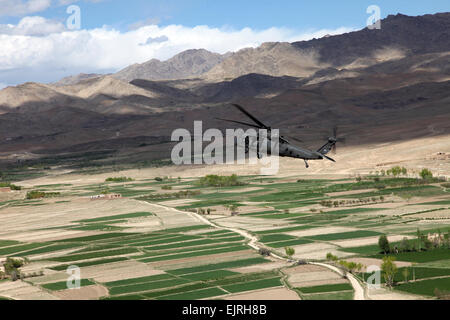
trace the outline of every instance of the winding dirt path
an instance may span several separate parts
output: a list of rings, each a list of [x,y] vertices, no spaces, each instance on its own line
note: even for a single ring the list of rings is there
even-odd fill
[[[363,287],[353,274],[347,272],[346,276],[352,286],[354,290],[354,300],[366,300],[365,293],[365,291]],[[329,264],[321,263],[310,262],[310,264],[316,265],[320,266],[325,267],[343,276],[343,272],[338,268]]]

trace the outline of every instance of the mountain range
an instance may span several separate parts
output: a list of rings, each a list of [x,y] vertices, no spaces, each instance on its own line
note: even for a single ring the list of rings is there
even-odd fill
[[[279,127],[288,135],[299,137],[308,145],[318,145],[335,124],[340,124],[348,144],[379,143],[395,139],[408,139],[429,134],[429,126],[440,126],[439,134],[450,134],[450,12],[414,17],[399,14],[389,16],[381,22],[381,30],[364,29],[340,35],[292,43],[273,42],[223,55],[200,49],[185,51],[166,61],[152,60],[142,64],[136,64],[110,75],[83,74],[66,78],[54,84],[26,83],[0,90],[0,162],[11,163],[18,161],[33,160],[76,153],[98,152],[108,159],[113,156],[131,161],[166,158],[170,152],[169,136],[175,128],[191,128],[194,120],[203,120],[205,127],[225,128],[226,124],[214,119],[218,117],[239,119],[243,117],[230,107],[230,102],[239,102],[274,127]]]

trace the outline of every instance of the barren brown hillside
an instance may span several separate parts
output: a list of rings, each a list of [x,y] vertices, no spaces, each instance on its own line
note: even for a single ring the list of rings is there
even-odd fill
[[[93,162],[110,161],[136,162],[168,158],[171,148],[170,137],[173,130],[179,128],[191,129],[195,120],[203,120],[204,129],[212,127],[226,129],[229,125],[215,118],[244,119],[230,104],[238,101],[264,122],[281,129],[282,134],[303,139],[306,147],[317,148],[329,136],[333,127],[338,124],[341,135],[347,137],[347,148],[367,148],[386,143],[400,144],[435,137],[450,145],[450,60],[449,13],[417,17],[391,16],[384,20],[382,30],[373,31],[366,29],[356,32],[298,43],[267,43],[256,49],[245,49],[225,57],[198,50],[179,55],[169,62],[171,73],[177,65],[185,72],[178,79],[162,81],[143,79],[119,80],[115,76],[81,77],[86,78],[70,85],[49,85],[29,83],[0,90],[0,151],[3,160],[10,164],[21,160],[62,156],[71,158],[71,154],[98,153]],[[429,151],[424,152],[419,143],[410,145],[419,159],[429,156]],[[144,66],[132,66],[137,76],[148,71]]]

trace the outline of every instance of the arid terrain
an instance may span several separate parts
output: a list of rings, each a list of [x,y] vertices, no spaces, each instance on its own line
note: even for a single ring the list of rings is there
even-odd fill
[[[450,13],[412,17],[400,15],[386,17],[381,30],[364,30],[296,43],[271,43],[222,55],[202,50],[188,50],[166,61],[151,60],[109,75],[81,74],[51,84],[27,83],[0,90],[0,265],[11,265],[0,270],[0,299],[162,299],[167,300],[200,299],[280,299],[285,300],[332,299],[447,299],[450,289],[450,76]],[[180,128],[192,129],[194,121],[203,121],[203,129],[230,127],[218,118],[241,120],[245,117],[229,104],[239,103],[286,136],[300,138],[299,145],[315,150],[325,143],[336,125],[346,144],[339,142],[332,161],[311,161],[309,170],[300,159],[280,158],[277,174],[261,175],[262,164],[173,165],[170,159],[172,130]],[[385,257],[393,257],[398,268],[391,289],[382,274],[378,289],[367,286],[371,266],[381,267]],[[68,290],[68,267],[79,267],[81,289]],[[384,234],[390,244],[384,251],[378,243]]]

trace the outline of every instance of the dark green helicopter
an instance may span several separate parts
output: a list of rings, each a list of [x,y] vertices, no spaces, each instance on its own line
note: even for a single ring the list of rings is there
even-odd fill
[[[326,159],[336,163],[336,161],[326,155],[332,151],[336,153],[336,143],[346,141],[342,138],[337,139],[337,127],[334,127],[333,132],[333,136],[328,138],[328,141],[321,147],[316,152],[293,144],[283,135],[275,136],[275,139],[278,137],[278,142],[279,156],[292,158],[303,159],[307,168],[309,168],[308,160],[321,160]],[[241,106],[237,104],[232,104],[238,109],[253,121],[254,121],[254,124],[233,120],[216,118],[219,120],[225,121],[248,126],[259,129],[263,129],[267,130],[267,138],[262,138],[262,143],[259,131],[257,131],[256,137],[251,137],[247,136],[245,139],[245,150],[247,154],[250,149],[256,149],[259,160],[262,156],[260,152],[261,144],[266,143],[267,145],[267,154],[271,155],[271,141],[274,137],[271,137],[271,132],[272,128],[266,125],[260,121]],[[303,141],[292,138],[292,140]]]

